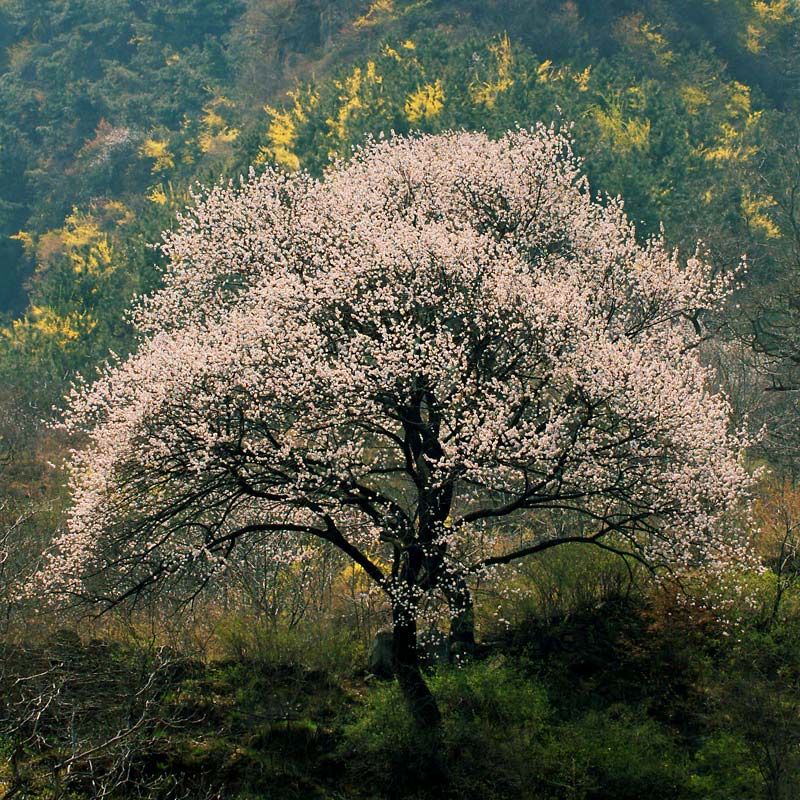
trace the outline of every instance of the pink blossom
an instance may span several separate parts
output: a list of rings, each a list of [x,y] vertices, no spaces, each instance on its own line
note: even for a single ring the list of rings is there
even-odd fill
[[[270,171],[202,193],[161,245],[169,260],[161,290],[139,300],[132,314],[140,332],[137,352],[108,366],[96,381],[74,390],[64,424],[89,438],[71,462],[72,512],[49,567],[48,581],[74,591],[118,596],[181,570],[217,569],[239,538],[258,532],[280,560],[301,559],[309,539],[330,543],[353,557],[392,598],[415,606],[421,592],[440,590],[447,595],[468,574],[569,540],[614,547],[656,564],[684,565],[743,557],[741,546],[719,524],[749,483],[739,459],[745,441],[729,430],[730,408],[696,355],[696,314],[726,297],[732,276],[714,277],[699,252],[684,261],[658,238],[639,244],[619,200],[594,200],[563,132],[542,126],[492,139],[481,133],[452,133],[367,143],[348,163],[335,163],[321,180]],[[539,530],[536,516],[551,510],[572,514],[575,530],[557,539]],[[508,535],[513,526],[527,530],[523,540]]]

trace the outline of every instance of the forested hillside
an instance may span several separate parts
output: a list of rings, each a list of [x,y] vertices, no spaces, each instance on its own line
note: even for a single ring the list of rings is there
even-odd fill
[[[36,385],[52,385],[51,400],[69,371],[91,365],[110,347],[125,347],[120,313],[134,291],[153,285],[153,253],[145,249],[186,202],[192,181],[211,182],[268,163],[320,172],[332,157],[343,157],[368,134],[480,127],[493,135],[512,126],[557,119],[575,123],[576,146],[596,190],[622,196],[643,237],[664,224],[669,240],[690,252],[701,237],[721,266],[749,256],[751,285],[785,274],[794,236],[791,201],[796,171],[794,109],[798,79],[796,11],[790,3],[490,3],[330,3],[248,2],[125,3],[81,2],[3,2],[2,151],[2,303],[7,321],[3,363],[37,365]]]
[[[800,593],[798,552],[800,433],[800,8],[791,0],[93,0],[0,0],[0,600],[2,604],[0,700],[0,797],[360,797],[411,796],[581,798],[800,798]],[[399,135],[478,129],[492,138],[542,122],[566,130],[599,204],[620,195],[641,247],[663,234],[666,249],[709,262],[713,278],[734,271],[736,288],[721,308],[687,314],[712,385],[731,397],[732,427],[750,436],[744,465],[754,476],[750,509],[728,524],[748,536],[761,568],[654,583],[641,560],[555,549],[515,571],[506,590],[489,583],[475,589],[497,613],[478,612],[479,656],[462,670],[444,668],[431,680],[444,716],[448,776],[442,784],[415,784],[413,764],[429,770],[393,687],[363,680],[368,650],[388,616],[360,571],[328,553],[281,566],[249,541],[223,581],[181,603],[156,595],[80,629],[81,610],[42,612],[24,588],[65,524],[69,502],[62,462],[83,439],[55,425],[72,384],[138,345],[128,311],[135,298],[162,286],[161,236],[207,187],[275,169],[319,177],[365,144]],[[570,521],[547,521],[562,532]]]

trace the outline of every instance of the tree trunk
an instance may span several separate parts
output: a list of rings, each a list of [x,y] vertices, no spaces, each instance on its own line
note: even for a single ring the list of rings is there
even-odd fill
[[[469,588],[463,576],[459,575],[449,576],[443,588],[448,603],[450,614],[450,641],[451,653],[456,656],[471,656],[474,652],[476,647],[474,628],[475,624],[474,609]]]
[[[434,697],[422,676],[419,663],[416,636],[417,630],[416,609],[411,609],[405,604],[394,604],[393,609],[393,652],[396,675],[406,704],[415,722],[413,767],[405,768],[401,781],[433,792],[439,796],[448,795],[449,778],[442,732],[442,722],[440,712]]]
[[[415,610],[404,603],[394,603],[393,608],[393,654],[396,673],[405,702],[417,725],[420,729],[439,730],[441,723],[441,716],[435,700],[421,673],[417,649],[417,627]]]

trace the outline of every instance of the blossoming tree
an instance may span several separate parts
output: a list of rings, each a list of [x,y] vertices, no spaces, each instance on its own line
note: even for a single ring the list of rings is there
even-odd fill
[[[471,576],[569,541],[613,549],[654,563],[691,564],[736,556],[735,546],[717,533],[718,516],[734,503],[747,479],[736,458],[742,443],[728,431],[728,402],[712,391],[695,351],[697,310],[717,303],[728,290],[696,256],[683,263],[657,239],[639,245],[619,201],[595,201],[562,132],[541,126],[493,141],[476,132],[372,142],[318,180],[273,171],[206,192],[162,244],[169,260],[161,290],[139,301],[133,315],[140,334],[136,353],[107,367],[93,384],[78,387],[71,398],[65,424],[88,437],[71,461],[72,514],[48,575],[65,589],[109,600],[134,595],[161,578],[196,570],[224,570],[225,558],[243,537],[259,537],[279,560],[298,558],[313,540],[341,549],[385,592],[393,613],[394,651],[400,685],[417,719],[436,722],[438,713],[417,665],[416,630],[420,600],[435,593],[450,605],[453,639],[472,642]],[[547,508],[569,512],[576,525],[566,535],[543,534],[534,521]]]

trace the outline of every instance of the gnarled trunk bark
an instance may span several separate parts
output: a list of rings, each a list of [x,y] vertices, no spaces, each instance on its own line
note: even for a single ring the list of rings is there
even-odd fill
[[[474,653],[476,644],[475,639],[475,625],[474,608],[470,591],[465,578],[460,575],[456,574],[448,576],[442,587],[448,603],[450,618],[450,640],[451,654],[458,656],[469,656]]]
[[[393,652],[396,675],[406,704],[418,727],[439,730],[441,723],[441,717],[435,699],[421,673],[417,648],[417,627],[415,610],[404,603],[394,603],[393,608]]]
[[[416,609],[411,609],[405,604],[393,604],[393,650],[396,674],[405,702],[415,722],[414,742],[416,750],[413,781],[421,784],[443,796],[448,793],[448,772],[443,740],[441,715],[435,699],[421,673],[417,648],[417,632]]]

